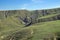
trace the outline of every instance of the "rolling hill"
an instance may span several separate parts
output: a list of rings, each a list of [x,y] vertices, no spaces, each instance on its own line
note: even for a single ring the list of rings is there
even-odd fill
[[[55,9],[50,9],[38,10],[34,10],[30,11],[26,10],[10,10],[0,11],[0,40],[59,40],[60,38],[60,8],[53,8]]]

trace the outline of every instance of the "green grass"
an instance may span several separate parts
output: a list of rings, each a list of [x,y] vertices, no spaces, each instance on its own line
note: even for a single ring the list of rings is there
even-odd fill
[[[11,17],[3,18],[5,19],[0,19],[0,40],[1,40],[1,36],[8,35],[16,31],[17,30],[21,30],[19,29],[23,28],[24,25],[20,23],[20,22],[16,17],[15,19],[12,15]]]
[[[51,34],[49,33],[53,34],[59,32],[60,32],[60,20],[55,21],[47,22],[39,23],[35,24],[27,28],[30,28],[34,30],[33,38],[30,40],[43,40],[40,38],[46,37],[46,34]]]
[[[7,29],[4,29],[4,30],[2,29],[0,30],[1,32],[0,32],[0,39],[1,39],[1,36],[6,36],[6,35],[10,35],[11,33],[14,33],[15,31],[18,31],[21,30],[21,29],[24,30],[24,29],[32,29],[33,30],[33,37],[32,38],[30,38],[30,40],[43,40],[43,39],[40,39],[46,36],[46,34],[49,34],[49,33],[56,33],[56,32],[60,32],[60,20],[57,20],[57,21],[51,21],[51,22],[42,22],[42,23],[37,23],[37,24],[34,24],[26,28],[16,27],[14,28],[14,27],[10,27],[8,28],[8,27],[6,27]],[[5,28],[5,27],[4,27]],[[9,29],[9,30],[8,30]],[[2,30],[2,31],[1,30]]]
[[[26,28],[22,28],[23,31],[25,29],[32,29],[33,31],[33,37],[29,40],[44,40],[40,38],[42,38],[46,36],[46,34],[55,33],[60,32],[60,20],[56,20],[58,21],[45,22],[34,24]],[[6,34],[5,35],[9,34],[7,35],[11,34],[10,33],[15,31],[18,30],[16,31],[22,30],[19,28],[15,28],[17,29],[13,29],[13,31],[12,30],[4,32],[1,33],[5,33],[2,35]]]
[[[21,30],[29,29],[29,30],[32,29],[33,30],[33,35],[32,35],[33,37],[28,40],[43,40],[43,39],[40,39],[46,36],[46,34],[50,34],[51,33],[51,34],[54,34],[54,33],[60,32],[60,20],[56,20],[56,21],[50,21],[50,22],[42,22],[42,23],[37,23],[32,25],[28,27],[23,27],[24,25],[19,22],[21,22],[21,20],[19,20],[13,16],[10,17],[8,17],[6,19],[3,20],[4,19],[0,20],[0,40],[3,40],[1,38],[3,36],[3,37],[6,37],[7,35],[10,35],[16,32],[16,31],[19,31],[20,32]],[[48,18],[53,16],[55,16],[59,14],[49,15],[48,16],[44,16],[40,18]],[[22,31],[24,33],[25,31]],[[16,34],[17,35],[17,34]],[[23,37],[24,38],[24,37]],[[24,40],[24,39],[23,40]]]

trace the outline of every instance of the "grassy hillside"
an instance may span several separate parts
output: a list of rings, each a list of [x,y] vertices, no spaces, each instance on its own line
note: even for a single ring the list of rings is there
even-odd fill
[[[32,38],[29,39],[29,40],[43,40],[45,37],[47,37],[47,35],[53,35],[53,34],[60,32],[60,20],[57,20],[57,21],[51,21],[51,22],[43,22],[43,23],[37,23],[37,24],[34,24],[29,27],[26,28],[22,28],[20,29],[20,27],[17,28],[17,27],[15,28],[13,30],[10,28],[10,30],[6,30],[4,32],[2,31],[2,32],[0,32],[0,40],[2,36],[7,36],[7,35],[11,35],[13,33],[15,34],[16,32],[15,31],[22,32],[18,30],[21,30],[21,29],[27,31],[26,29],[30,30],[31,29],[33,32]],[[22,31],[25,34],[24,31]],[[3,30],[2,28],[1,30]],[[18,34],[16,34],[17,36]],[[24,38],[24,37],[21,37]],[[50,37],[48,36],[48,37]],[[29,32],[29,31],[28,31]],[[14,32],[15,32],[15,33]],[[27,33],[27,32],[26,32]],[[27,35],[27,34],[26,34]],[[58,34],[57,34],[58,35]],[[12,35],[13,36],[13,35]],[[28,38],[28,37],[27,37]],[[18,39],[19,40],[19,39]],[[23,40],[23,39],[22,39]],[[25,40],[25,39],[24,39]],[[28,40],[28,39],[27,39]]]
[[[60,8],[55,8],[57,9],[53,9],[39,10],[35,10],[31,11],[25,10],[10,10],[4,11],[0,11],[0,40],[59,40],[56,38],[60,37]],[[28,23],[29,26],[24,26]],[[30,24],[29,25],[29,23],[30,23]]]
[[[58,20],[56,21],[47,22],[39,23],[35,24],[29,27],[30,28],[34,30],[34,34],[32,39],[30,40],[44,40],[42,39],[46,37],[48,38],[50,36],[47,37],[47,35],[54,35],[52,34],[59,33],[60,35],[59,31],[60,33],[60,20]],[[55,34],[57,35],[59,34]]]

